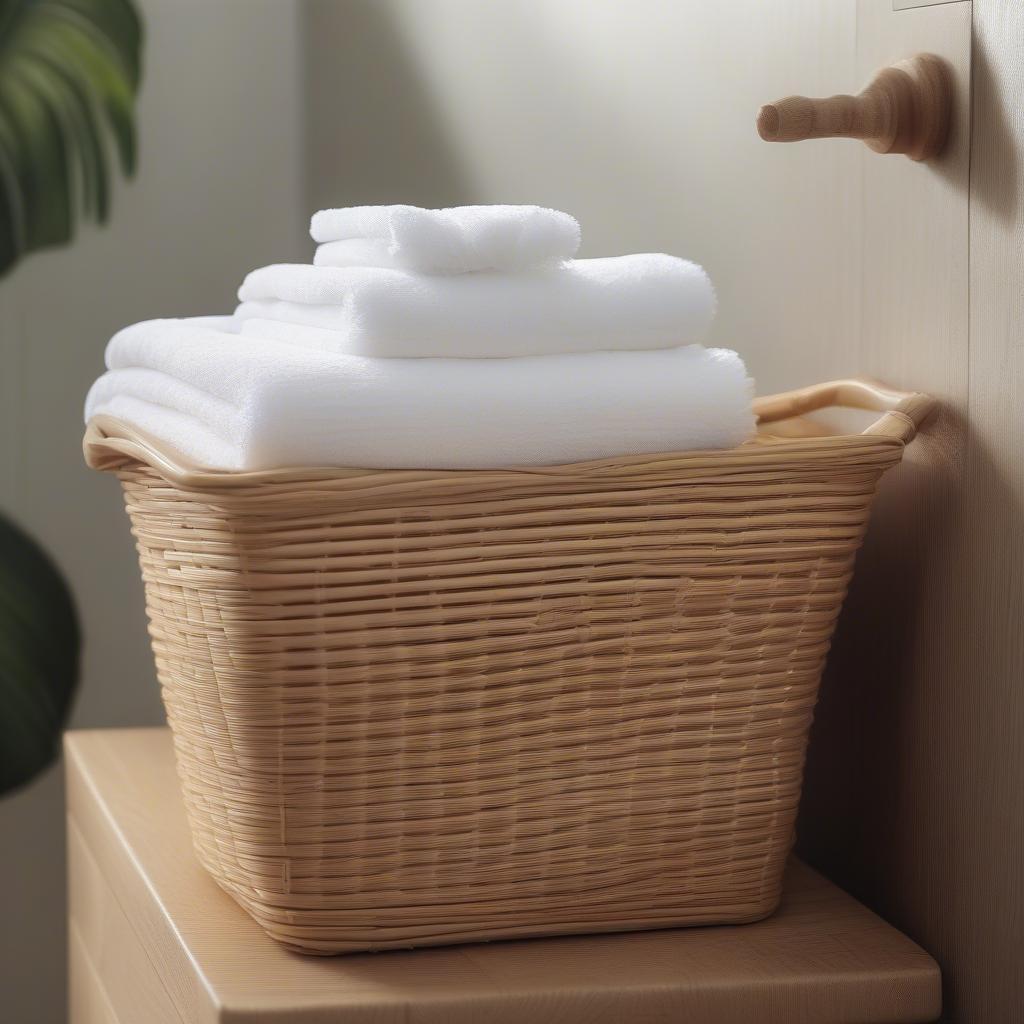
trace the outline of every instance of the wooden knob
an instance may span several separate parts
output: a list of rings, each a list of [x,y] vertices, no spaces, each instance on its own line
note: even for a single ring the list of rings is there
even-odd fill
[[[940,152],[947,138],[952,100],[952,84],[949,70],[943,59],[931,54],[920,54],[881,70],[858,96],[840,95],[820,99],[797,96],[788,97],[762,107],[756,120],[760,138],[770,142],[790,142],[819,138],[859,138],[876,152],[904,154],[917,161],[929,159]]]

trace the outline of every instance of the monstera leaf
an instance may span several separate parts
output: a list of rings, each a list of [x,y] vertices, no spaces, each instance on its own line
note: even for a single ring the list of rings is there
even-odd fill
[[[9,520],[0,515],[0,795],[29,781],[55,758],[77,680],[80,643],[77,619],[70,593],[58,570],[37,544]]]
[[[109,140],[113,141],[123,174],[132,175],[135,164],[134,103],[140,72],[141,24],[131,0],[0,0],[0,277],[29,251],[70,242],[80,215],[104,222],[109,210],[110,176]]]

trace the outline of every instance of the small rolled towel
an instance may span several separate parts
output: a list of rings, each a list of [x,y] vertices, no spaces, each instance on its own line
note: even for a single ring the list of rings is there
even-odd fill
[[[736,353],[692,347],[636,353],[604,352],[501,360],[443,359],[369,359],[299,347],[230,332],[231,320],[144,321],[117,333],[107,347],[107,367],[87,397],[85,415],[111,414],[140,428],[211,469],[244,470],[316,465],[391,468],[471,469],[556,464],[628,454],[733,447],[753,432],[752,386]]]
[[[326,266],[368,266],[398,268],[426,273],[463,273],[484,270],[516,271],[556,263],[574,256],[580,244],[580,228],[576,219],[563,212],[535,206],[494,205],[490,206],[466,206],[447,209],[425,209],[407,205],[358,207],[322,210],[313,216],[310,231],[314,240],[322,244],[315,253],[314,264]]]
[[[663,349],[703,341],[715,313],[715,296],[709,278],[698,265],[666,254],[638,254],[626,256],[570,261],[561,268],[510,274],[484,272],[457,276],[431,276],[390,269],[360,267],[332,268],[293,264],[272,265],[251,272],[240,287],[236,318],[280,321],[334,332],[334,338],[321,336],[317,347],[369,357],[506,357],[580,352]]]

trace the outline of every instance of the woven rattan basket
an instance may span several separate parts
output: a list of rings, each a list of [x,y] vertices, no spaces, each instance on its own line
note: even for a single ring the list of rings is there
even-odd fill
[[[326,953],[538,935],[752,921],[775,909],[799,797],[806,739],[824,660],[879,477],[896,462],[932,403],[924,397],[848,380],[758,401],[762,426],[838,404],[884,412],[863,435],[763,437],[735,450],[618,458],[568,466],[487,471],[301,470],[222,474],[193,467],[115,420],[91,422],[84,445],[89,465],[119,474],[138,546],[156,659],[198,856],[215,879],[275,938],[298,950]]]

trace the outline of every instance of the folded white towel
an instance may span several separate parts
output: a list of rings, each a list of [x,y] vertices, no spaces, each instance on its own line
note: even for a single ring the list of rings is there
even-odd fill
[[[344,355],[346,351],[345,336],[340,332],[333,329],[306,325],[279,319],[263,319],[249,314],[247,318],[233,319],[233,329],[243,336],[274,340],[291,345]],[[250,303],[245,306],[248,314],[258,313],[265,310],[268,316],[283,315],[279,310],[290,305],[285,303]],[[302,307],[302,311],[324,308],[328,307]]]
[[[313,215],[310,232],[315,241],[325,244],[316,253],[314,263],[329,266],[385,266],[430,273],[460,273],[484,270],[520,270],[572,258],[580,246],[580,224],[567,213],[534,206],[469,206],[433,210],[404,205],[325,209]]]
[[[752,387],[741,361],[733,352],[692,347],[636,353],[606,352],[496,360],[450,359],[369,359],[283,344],[277,341],[231,333],[231,320],[144,321],[117,333],[107,347],[107,372],[95,383],[86,401],[85,419],[104,412],[131,422],[198,462],[214,468],[239,470],[314,465],[396,468],[483,468],[553,464],[635,453],[730,447],[744,441],[753,430]]]
[[[315,251],[313,265],[343,267],[354,266],[404,269],[400,260],[390,253],[390,243],[384,240],[356,238],[340,240],[319,245]]]
[[[638,254],[618,257],[569,261],[562,268],[511,274],[485,272],[455,276],[431,276],[390,269],[361,267],[332,268],[293,264],[272,265],[249,273],[239,291],[238,319],[275,320],[336,331],[335,351],[377,357],[504,357],[607,350],[642,350],[676,347],[704,340],[716,310],[713,288],[705,272],[695,264],[664,254]]]

